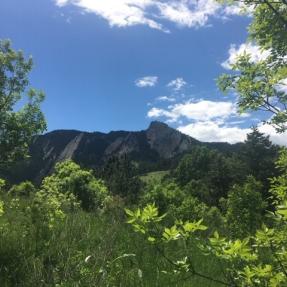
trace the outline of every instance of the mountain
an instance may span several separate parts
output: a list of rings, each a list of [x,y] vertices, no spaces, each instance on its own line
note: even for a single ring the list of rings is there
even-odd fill
[[[122,131],[113,131],[108,133],[94,132],[91,133],[73,130],[58,130],[36,137],[30,148],[31,157],[28,161],[13,168],[13,178],[17,181],[28,179],[38,182],[45,176],[51,173],[56,163],[65,160],[72,159],[83,166],[91,168],[97,168],[104,164],[109,158],[123,155],[127,155],[133,160],[139,163],[143,171],[166,169],[170,167],[171,163],[185,153],[191,150],[193,146],[202,144],[224,151],[231,151],[237,149],[237,145],[231,145],[227,143],[203,143],[176,130],[161,122],[155,121],[145,130],[136,132]]]

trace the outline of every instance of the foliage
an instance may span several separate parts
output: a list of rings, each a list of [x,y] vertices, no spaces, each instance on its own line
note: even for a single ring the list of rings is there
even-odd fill
[[[72,196],[76,198],[76,200],[80,202],[81,206],[84,210],[95,210],[104,207],[104,203],[108,196],[108,191],[106,187],[102,181],[97,179],[93,176],[92,172],[83,169],[77,164],[71,161],[64,161],[66,162],[61,162],[56,165],[54,173],[51,176],[47,177],[43,180],[42,187],[43,192],[56,191],[62,194],[67,194],[68,197]]]
[[[26,90],[29,85],[28,76],[33,64],[31,56],[28,60],[25,59],[22,51],[17,51],[13,50],[9,41],[0,41],[0,148],[1,152],[0,157],[0,164],[5,165],[16,160],[21,159],[27,155],[28,151],[28,147],[34,136],[42,132],[46,129],[46,125],[44,117],[40,109],[40,105],[44,98],[44,94],[32,88]],[[24,99],[25,103],[21,108],[18,108],[20,100]],[[27,100],[22,95],[27,91],[27,92]]]
[[[198,197],[203,202],[211,206],[217,205],[220,198],[222,197],[226,197],[228,191],[230,187],[236,180],[236,175],[231,160],[216,151],[203,146],[193,147],[190,153],[183,157],[175,171],[175,180],[193,195]]]
[[[4,180],[0,178],[0,193],[2,194],[4,190],[4,188],[6,184],[5,180]],[[0,200],[0,218],[4,213],[4,202]]]
[[[134,163],[125,155],[121,157],[114,157],[109,159],[102,169],[101,176],[105,181],[110,192],[115,195],[119,195],[126,198],[130,201],[136,201],[138,197],[141,190],[142,184],[140,179],[137,174],[137,169]]]
[[[141,176],[140,175],[140,180],[144,182],[145,184],[150,185],[154,184],[159,183],[166,177],[168,177],[169,173],[168,171],[157,171],[155,172],[150,172],[145,174]]]
[[[142,206],[144,206],[152,202],[157,206],[159,213],[167,213],[166,219],[167,218],[169,222],[175,219],[188,220],[198,220],[202,218],[204,223],[212,225],[211,231],[217,229],[224,230],[225,226],[224,219],[221,213],[218,208],[214,207],[209,207],[201,201],[196,197],[191,194],[189,189],[183,189],[179,187],[175,182],[168,182],[157,183],[147,186],[143,193],[143,195],[139,204]],[[209,229],[209,233],[211,232]]]
[[[42,187],[35,195],[32,202],[31,207],[26,208],[28,212],[31,216],[32,222],[36,227],[38,229],[37,232],[50,232],[45,229],[50,229],[54,228],[58,221],[62,221],[65,217],[67,212],[77,209],[78,204],[75,197],[72,193],[63,193],[59,191],[56,185],[48,184],[46,181],[42,186]]]
[[[241,238],[245,237],[249,235],[253,235],[256,231],[262,224],[263,218],[262,219],[264,208],[266,207],[262,198],[261,193],[262,186],[261,183],[255,180],[253,176],[249,176],[243,186],[235,185],[231,191],[228,195],[227,206],[227,210],[226,217],[231,236],[234,238]]]
[[[286,109],[287,105],[286,84],[287,72],[286,65],[287,43],[286,26],[287,28],[287,6],[285,0],[279,1],[275,3],[267,0],[262,2],[248,1],[243,2],[248,5],[256,5],[254,9],[254,17],[249,29],[251,41],[255,41],[261,49],[269,52],[270,56],[257,62],[252,61],[251,56],[246,53],[238,57],[237,61],[231,65],[233,72],[232,74],[223,74],[218,80],[219,86],[223,92],[233,91],[239,95],[237,104],[239,112],[253,111],[262,110],[271,113],[271,117],[267,122],[275,127],[278,132],[282,132],[286,130],[287,113]]]
[[[275,161],[277,160],[278,155],[279,147],[275,145],[270,141],[269,137],[260,132],[257,128],[253,128],[251,132],[247,136],[245,143],[241,148],[240,155],[246,166],[247,174],[253,175],[255,178],[263,183],[265,189],[269,189],[269,179],[276,175]]]
[[[184,199],[185,195],[182,190],[177,184],[173,183],[169,183],[165,184],[164,183],[160,183],[151,186],[146,189],[142,197],[141,201],[144,205],[148,203],[153,202],[158,206],[160,212],[162,213],[166,212],[171,209],[173,209],[179,206],[180,206]]]
[[[272,227],[263,226],[262,228],[257,230],[255,235],[247,237],[243,239],[230,239],[225,237],[221,237],[217,231],[206,243],[197,234],[198,231],[206,230],[207,227],[201,224],[202,220],[190,222],[177,221],[170,227],[166,227],[163,223],[163,219],[166,215],[160,215],[155,205],[148,205],[142,209],[137,209],[133,211],[127,209],[128,223],[132,225],[133,229],[137,232],[141,233],[151,244],[157,245],[157,250],[173,267],[175,273],[188,274],[191,276],[198,276],[225,286],[285,286],[287,279],[287,274],[286,270],[287,266],[286,240],[287,232],[287,201],[286,188],[287,166],[287,151],[283,150],[277,164],[280,169],[282,174],[278,177],[273,179],[273,184],[272,191],[275,197],[275,211],[271,213]],[[260,193],[257,191],[260,186],[251,176],[243,188],[233,191],[228,200],[228,218],[236,225],[235,221],[243,220],[242,228],[250,228],[252,223],[258,224],[258,213],[262,207],[260,204]],[[182,241],[182,246],[186,246],[190,240],[197,243],[202,250],[204,254],[211,254],[217,257],[226,267],[224,271],[224,280],[214,277],[210,277],[196,270],[196,262],[194,262],[187,252],[181,260],[167,256],[165,252],[166,245],[174,241]],[[246,212],[242,211],[242,208],[247,208]],[[247,230],[251,233],[255,230]],[[255,201],[257,206],[254,206]]]
[[[287,12],[286,2],[283,0],[276,3],[269,1],[257,6],[253,14],[254,19],[251,24],[249,28],[249,33],[251,39],[256,41],[263,49],[267,50],[271,50],[272,57],[278,61],[284,60],[283,59],[286,54],[287,46],[287,36],[286,32],[287,22],[286,16]],[[252,5],[252,0],[250,1]]]
[[[26,196],[30,196],[30,195],[35,193],[36,191],[36,189],[34,185],[30,181],[26,181],[17,185],[13,185],[10,189],[8,193],[11,195]]]

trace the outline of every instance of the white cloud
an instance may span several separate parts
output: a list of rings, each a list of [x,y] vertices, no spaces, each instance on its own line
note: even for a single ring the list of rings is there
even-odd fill
[[[179,77],[180,78],[177,78],[169,82],[167,86],[168,87],[174,90],[175,91],[180,91],[187,83],[188,82],[184,81],[184,79]]]
[[[204,100],[197,102],[188,102],[181,104],[177,104],[173,106],[172,111],[179,117],[184,115],[187,119],[202,120],[209,120],[219,118],[225,118],[231,115],[236,113],[235,107],[233,103],[229,102],[219,102]]]
[[[158,81],[158,77],[156,76],[147,76],[140,78],[135,81],[135,85],[138,87],[142,88],[145,87],[152,87],[156,85]]]
[[[251,130],[247,129],[242,129],[238,127],[221,126],[217,123],[212,121],[201,121],[178,127],[178,130],[184,133],[201,141],[208,142],[224,142],[235,143],[244,141],[246,138],[246,134]]]
[[[275,87],[278,91],[283,92],[287,94],[287,78],[282,80],[277,84],[276,83]]]
[[[168,106],[166,109],[162,108],[152,107],[148,112],[147,116],[150,118],[165,118],[167,123],[173,123],[178,125],[178,130],[195,138],[201,141],[210,142],[227,142],[232,143],[243,142],[246,138],[247,133],[249,133],[252,129],[239,127],[245,122],[244,118],[251,116],[248,113],[241,116],[236,113],[236,107],[234,103],[230,102],[220,102],[204,100],[201,100],[196,102],[191,102],[179,103]],[[259,130],[267,135],[270,135],[270,138],[274,143],[287,146],[287,132],[279,135],[272,126],[268,125],[259,124]],[[190,122],[184,125],[183,125],[181,120],[188,121]]]
[[[60,6],[60,7],[64,6],[68,4],[69,0],[55,0],[56,5]]]
[[[173,118],[173,117],[172,113],[163,109],[159,109],[159,108],[154,107],[152,108],[148,111],[147,117],[148,116],[150,118],[155,118],[162,117]]]
[[[251,16],[254,10],[255,6],[253,5],[246,5],[246,4],[242,2],[239,2],[232,5],[227,5],[224,10],[224,14],[228,15],[226,16],[237,15],[244,15]]]
[[[280,145],[284,145],[287,146],[287,132],[283,133],[277,133],[275,129],[270,125],[264,124],[260,124],[259,127],[259,131],[267,135],[270,135],[270,139],[275,143]]]
[[[241,54],[242,56],[245,52],[246,53],[250,55],[250,61],[255,63],[259,61],[265,60],[270,54],[270,52],[269,51],[260,49],[260,47],[251,43],[244,43],[238,46],[234,45],[236,44],[231,44],[231,45],[228,52],[229,56],[227,60],[222,63],[221,66],[226,69],[231,69],[232,63],[233,65]]]
[[[131,26],[141,24],[147,25],[151,28],[155,29],[164,30],[161,24],[146,15],[146,10],[153,7],[157,1],[149,0],[55,0],[57,5],[62,6],[70,4],[77,6],[81,8],[86,12],[93,13],[103,18],[108,21],[111,26],[115,26],[122,27]]]
[[[166,109],[160,109],[153,107],[148,113],[148,117],[166,117],[170,121],[174,122],[183,117],[190,120],[202,121],[219,119],[223,119],[235,114],[236,110],[235,105],[231,102],[219,102],[204,100],[200,100],[202,101],[194,102],[188,101],[188,102],[176,104],[170,106]]]
[[[209,17],[215,15],[218,10],[219,10],[220,6],[216,1],[212,0],[201,0],[193,1],[183,0],[181,1],[165,1],[166,3],[161,2],[159,5],[160,14],[163,18],[167,20],[175,23],[180,26],[187,27],[198,27],[206,25],[208,21]]]
[[[176,101],[176,99],[172,97],[162,96],[157,98],[156,99],[156,100],[164,102],[172,102]]]
[[[229,8],[229,9],[214,0],[53,0],[60,7],[67,5],[73,5],[82,9],[83,11],[96,14],[106,20],[111,26],[124,27],[138,25],[146,25],[153,29],[161,30],[165,32],[169,32],[162,23],[168,21],[182,27],[199,27],[208,25],[208,21],[211,16],[224,18],[227,15],[234,14],[236,10]]]
[[[200,121],[183,126],[179,126],[178,130],[184,133],[201,141],[210,142],[226,142],[233,143],[242,142],[246,140],[246,135],[252,131],[248,128],[232,127],[227,124],[221,125],[213,121]],[[287,146],[287,132],[282,134],[278,134],[273,127],[269,125],[265,125],[261,124],[259,127],[259,131],[265,134],[270,136],[270,139],[273,143]]]

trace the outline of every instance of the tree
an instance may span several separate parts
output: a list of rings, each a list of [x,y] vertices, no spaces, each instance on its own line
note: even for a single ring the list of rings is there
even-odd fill
[[[183,157],[175,171],[175,176],[176,180],[181,186],[185,186],[195,196],[196,196],[205,203],[209,205],[216,205],[221,197],[225,197],[229,188],[234,180],[231,162],[223,155],[216,151],[203,146],[194,147],[190,153]]]
[[[175,276],[181,274],[183,279],[193,277],[200,277],[222,286],[232,286],[236,287],[251,286],[264,286],[281,287],[286,286],[287,278],[287,256],[286,247],[287,225],[287,181],[287,150],[283,149],[276,166],[281,170],[281,175],[272,181],[272,190],[274,197],[275,211],[270,214],[270,228],[264,225],[254,233],[256,226],[260,225],[260,213],[262,206],[259,191],[261,185],[250,176],[243,188],[235,188],[229,198],[229,213],[227,217],[231,217],[231,221],[249,229],[250,234],[244,239],[233,239],[222,237],[216,232],[204,242],[199,234],[207,229],[202,220],[186,221],[176,220],[173,226],[168,227],[163,220],[166,215],[161,215],[155,205],[150,204],[143,208],[133,211],[126,209],[129,224],[149,242],[160,256],[169,263],[172,269],[170,273]],[[203,252],[202,256],[209,254],[215,256],[218,260],[218,264],[224,266],[224,271],[216,277],[211,277],[199,269],[200,265],[187,247],[190,241],[195,243]],[[182,246],[183,253],[177,254],[168,253],[168,247],[175,241],[181,242],[176,246]]]
[[[108,191],[102,180],[96,179],[93,175],[91,171],[84,170],[77,164],[71,161],[59,162],[61,163],[56,164],[55,171],[51,176],[45,178],[42,183],[41,190],[49,192],[49,190],[54,190],[60,193],[74,196],[84,210],[89,211],[99,209],[103,207],[105,200],[108,196]]]
[[[176,184],[172,182],[170,183],[164,184],[166,183],[160,183],[152,185],[148,190],[145,190],[141,200],[143,204],[154,203],[155,203],[161,213],[166,213],[164,212],[170,211],[170,209],[174,210],[182,204],[185,198],[185,194],[180,187]]]
[[[287,5],[285,0],[274,2],[265,0],[261,2],[255,1],[243,1],[247,5],[255,5],[253,21],[249,28],[249,33],[250,40],[254,42],[269,54],[267,58],[256,62],[252,61],[250,55],[246,53],[239,56],[236,62],[230,66],[234,72],[231,74],[223,74],[218,80],[219,86],[223,92],[234,91],[239,95],[237,104],[239,112],[254,111],[260,110],[271,114],[271,118],[265,122],[273,125],[278,132],[284,132],[287,128],[286,124],[287,120],[287,99],[286,88],[287,70],[286,66],[287,56]]]
[[[228,195],[227,206],[227,212],[226,217],[229,229],[229,231],[233,238],[244,238],[245,236],[252,235],[256,232],[257,229],[261,227],[262,221],[262,217],[265,206],[262,198],[261,193],[262,186],[260,182],[256,181],[254,177],[249,176],[243,186],[235,185],[231,191]]]
[[[253,175],[258,181],[262,182],[263,186],[263,190],[262,191],[266,199],[268,194],[269,184],[269,179],[277,174],[276,173],[275,162],[278,155],[279,147],[275,145],[270,141],[269,136],[265,136],[264,134],[259,132],[258,128],[253,128],[251,132],[247,136],[245,143],[242,147],[240,153],[241,158],[246,164],[246,173],[249,175]]]
[[[175,171],[175,177],[178,183],[182,186],[186,185],[188,183],[192,180],[198,180],[204,178],[207,174],[210,169],[210,165],[214,159],[216,155],[216,151],[215,151],[203,146],[197,146],[192,149],[190,153],[184,156],[181,160]]]
[[[44,93],[29,87],[28,75],[32,68],[33,63],[31,57],[26,60],[22,51],[16,51],[12,49],[10,41],[0,41],[0,152],[0,165],[5,165],[8,163],[24,158],[28,153],[28,148],[34,136],[42,132],[47,128],[43,114],[40,109],[40,105],[44,98]],[[24,104],[19,108],[20,103]],[[26,92],[26,98],[24,95]]]
[[[125,155],[119,157],[113,157],[108,160],[104,166],[101,172],[101,176],[105,181],[111,193],[115,195],[118,195],[131,201],[135,201],[137,199],[142,186],[142,183],[139,178],[137,174],[137,169],[134,163]]]
[[[249,5],[255,4],[256,8],[253,14],[254,19],[249,28],[250,38],[258,43],[263,49],[268,50],[270,49],[274,60],[279,61],[283,61],[286,54],[287,46],[287,4],[286,0],[273,1],[265,0],[260,3],[251,0],[245,2],[249,2]]]

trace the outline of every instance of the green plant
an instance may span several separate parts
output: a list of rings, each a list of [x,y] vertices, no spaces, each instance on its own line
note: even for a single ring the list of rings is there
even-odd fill
[[[286,193],[287,161],[287,151],[283,148],[280,158],[277,163],[277,167],[281,170],[281,175],[272,180],[272,191],[274,195],[275,211],[269,215],[272,223],[271,228],[263,225],[262,228],[257,230],[255,235],[247,237],[243,239],[231,239],[221,236],[215,231],[212,237],[205,241],[201,239],[198,233],[208,228],[202,224],[202,220],[196,221],[177,221],[170,227],[166,227],[163,222],[165,215],[159,215],[158,209],[153,205],[148,205],[142,209],[137,208],[134,212],[126,208],[126,213],[128,217],[128,223],[132,225],[133,229],[141,234],[149,242],[155,246],[157,250],[165,260],[169,262],[174,269],[175,274],[180,273],[204,278],[207,280],[227,286],[264,286],[281,287],[286,286],[287,276],[287,253],[286,249],[287,225],[287,197]],[[193,260],[192,256],[186,248],[189,241],[195,242],[202,251],[202,255],[206,254],[210,254],[216,257],[225,266],[223,279],[209,276],[199,272],[196,268],[197,264]],[[165,251],[168,245],[175,241],[182,241],[181,245],[184,253],[183,259],[174,258],[167,255]],[[250,178],[243,191],[249,193],[249,188],[257,185],[254,179]]]

